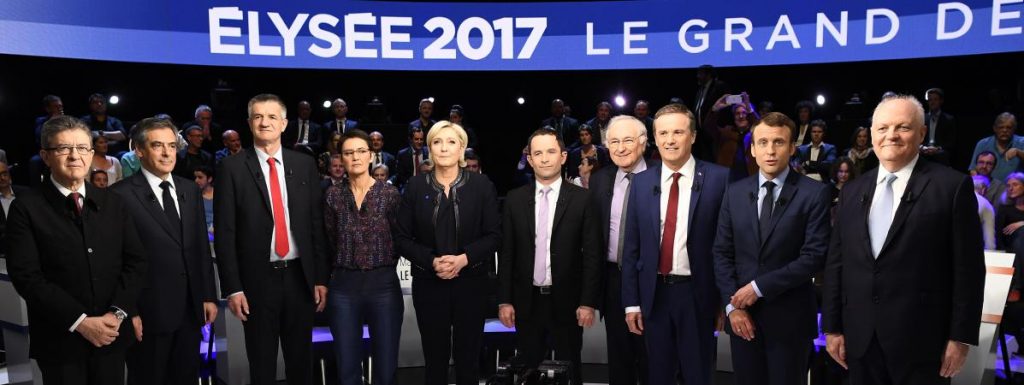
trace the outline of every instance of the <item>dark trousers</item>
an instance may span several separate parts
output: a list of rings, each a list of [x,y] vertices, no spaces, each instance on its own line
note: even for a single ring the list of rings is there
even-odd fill
[[[609,385],[632,385],[639,384],[644,385],[648,383],[646,352],[643,337],[630,332],[625,322],[625,315],[621,297],[621,271],[616,263],[608,262],[605,272],[605,289],[604,301],[602,305],[602,315],[606,330],[609,379]]]
[[[925,362],[914,362],[905,357],[894,357],[884,352],[876,336],[874,336],[864,356],[857,359],[848,359],[851,384],[862,385],[919,385],[950,384],[950,379],[939,376],[941,365],[941,356]]]
[[[448,360],[454,356],[456,385],[478,385],[480,377],[480,358],[483,336],[484,319],[486,312],[487,278],[482,276],[471,276],[444,280],[428,278],[414,278],[412,285],[413,302],[417,318],[425,361],[425,370],[424,383],[428,385],[448,385]]]
[[[268,262],[266,269],[270,270],[266,280],[246,293],[250,308],[248,321],[243,322],[247,355],[250,367],[251,383],[255,385],[276,384],[277,355],[279,343],[284,357],[287,384],[292,385],[309,385],[311,380],[312,360],[312,331],[315,308],[312,294],[306,285],[302,269],[299,265],[301,259],[296,259],[285,269],[272,269]]]
[[[190,305],[190,301],[186,301],[182,319],[177,329],[169,332],[150,332],[146,330],[145,321],[143,318],[143,340],[130,347],[127,362],[129,371],[128,383],[134,385],[148,385],[169,384],[192,385],[197,382],[200,357],[198,350],[201,340],[201,325],[196,323],[196,317]]]
[[[581,384],[581,358],[582,336],[583,329],[578,324],[575,318],[575,309],[556,309],[551,294],[542,294],[538,289],[534,287],[528,317],[524,317],[517,314],[516,321],[516,335],[517,345],[526,365],[534,368],[547,358],[548,346],[548,338],[553,342],[555,360],[570,361],[574,367],[571,375],[573,384]],[[571,319],[564,313],[568,313],[572,314]]]
[[[795,341],[788,341],[771,338],[771,334],[764,331],[759,325],[755,325],[755,338],[750,342],[736,336],[731,336],[730,341],[736,384],[741,385],[806,385],[808,376],[810,354],[813,344],[811,339]]]
[[[371,380],[374,385],[393,385],[395,381],[404,308],[404,301],[397,275],[393,266],[366,271],[336,268],[330,282],[328,304],[331,331],[334,338],[333,346],[336,356],[340,385],[362,385],[363,325],[368,325],[371,345],[372,367]]]
[[[44,385],[97,385],[120,384],[124,383],[125,356],[123,352],[104,354],[93,354],[80,361],[55,363],[44,361],[38,361]],[[118,338],[125,338],[125,335]]]
[[[643,314],[643,323],[647,352],[650,383],[658,385],[675,384],[678,372],[686,385],[711,385],[712,360],[715,348],[714,335],[714,314],[698,314],[694,290],[692,282],[681,282],[670,284],[659,281],[656,285],[652,315]]]

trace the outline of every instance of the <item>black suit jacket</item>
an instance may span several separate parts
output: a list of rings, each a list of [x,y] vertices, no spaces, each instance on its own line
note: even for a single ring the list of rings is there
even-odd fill
[[[457,239],[461,250],[467,255],[468,265],[460,271],[460,276],[481,276],[493,271],[494,257],[501,238],[501,219],[498,212],[497,196],[494,185],[486,176],[462,170],[453,187],[449,188],[449,195],[457,204],[456,213]],[[398,230],[395,234],[395,245],[400,255],[411,262],[413,277],[419,279],[438,279],[433,268],[433,259],[440,256],[435,250],[436,238],[434,219],[439,186],[433,181],[432,174],[421,174],[410,179],[402,195],[402,200],[398,215]]]
[[[344,133],[350,130],[358,128],[358,122],[350,119],[345,119],[344,127],[339,130],[338,124],[336,119],[332,119],[325,122],[320,129],[320,146],[323,151],[327,151],[326,147],[328,146],[332,134],[336,132],[340,133]],[[311,143],[312,139],[310,139]]]
[[[122,322],[118,337],[113,344],[97,349],[79,334],[68,330],[81,315],[100,316],[110,311],[112,306],[122,309],[131,317],[138,314],[136,304],[146,276],[146,259],[130,210],[120,197],[87,184],[81,218],[75,218],[70,201],[64,197],[50,181],[45,181],[30,192],[19,196],[12,204],[6,235],[9,251],[7,261],[10,278],[17,291],[26,302],[28,309],[31,357],[43,361],[62,363],[82,361],[97,353],[124,351],[135,338],[131,322]]]
[[[215,181],[216,193],[214,198],[215,248],[222,296],[226,296],[244,290],[250,305],[259,300],[252,295],[254,286],[264,284],[272,251],[271,241],[274,227],[270,193],[254,148],[246,148],[243,153],[224,159],[218,169]],[[327,257],[323,223],[322,194],[320,180],[314,159],[289,149],[282,149],[283,169],[278,172],[284,172],[288,199],[287,205],[292,235],[295,241],[304,276],[311,296],[315,285],[327,285],[330,267]]]
[[[817,300],[812,279],[824,266],[829,241],[831,196],[830,187],[790,170],[772,212],[770,230],[766,233],[760,233],[757,196],[760,188],[758,174],[731,184],[722,204],[718,222],[718,229],[713,249],[716,280],[721,296],[723,307],[729,303],[732,294],[754,280],[763,297],[748,309],[759,332],[774,339],[793,342],[800,340],[808,341],[818,336],[817,317]],[[726,322],[726,331],[733,333],[730,323]]]
[[[550,242],[553,312],[556,319],[571,322],[575,320],[575,311],[580,305],[598,309],[601,298],[601,264],[598,217],[590,201],[592,196],[587,190],[569,183],[562,179],[558,199],[555,203]],[[533,274],[535,255],[535,212],[536,184],[532,183],[510,191],[506,198],[503,216],[503,240],[499,255],[498,280],[499,284],[498,302],[513,304],[519,317],[529,318],[532,310]]]
[[[852,181],[841,190],[824,278],[822,324],[825,333],[844,333],[848,357],[855,359],[862,357],[875,334],[885,353],[894,357],[932,361],[940,359],[949,339],[973,345],[978,343],[985,274],[982,235],[972,180],[968,176],[919,157],[878,258],[872,256],[868,224],[869,212],[876,185],[878,168]]]
[[[579,129],[579,121],[569,116],[564,116],[559,118],[553,116],[545,119],[541,122],[541,126],[549,126],[555,130],[558,136],[566,146],[577,141]],[[596,142],[600,141],[599,137]]]
[[[954,116],[943,111],[940,111],[936,125],[934,140],[934,146],[939,146],[942,150],[929,156],[923,156],[925,159],[947,165],[950,165],[952,160],[956,159],[955,148],[957,131]],[[924,122],[927,129],[929,127],[932,117],[932,113],[927,111]],[[928,131],[926,131],[925,141],[924,145],[928,145]]]
[[[323,133],[325,131],[321,125],[312,121],[308,121],[309,134],[307,144],[317,153],[321,152],[323,147]],[[293,119],[288,122],[286,129],[282,134],[282,145],[286,148],[293,149],[300,139],[298,136],[299,134],[298,119]]]
[[[414,175],[413,168],[413,152],[412,147],[405,147],[399,151],[396,157],[396,162],[395,169],[391,170],[395,177],[394,179],[395,185],[401,189],[409,180]],[[425,145],[421,148],[423,161],[429,159],[429,152],[427,146]]]
[[[5,241],[4,236],[7,222],[6,217],[8,213],[4,211],[2,205],[0,205],[0,255],[5,255],[7,250]],[[12,189],[16,199],[20,196],[29,192],[30,188],[24,186],[12,185]]]
[[[203,303],[217,301],[212,264],[201,191],[192,180],[173,176],[178,201],[181,229],[173,229],[144,174],[140,171],[122,182],[111,186],[111,190],[120,196],[133,215],[137,231],[143,243],[149,263],[147,283],[138,301],[139,312],[147,332],[173,332],[179,325],[186,307],[186,298],[192,300],[188,304],[193,311],[195,327],[201,326],[204,322]]]

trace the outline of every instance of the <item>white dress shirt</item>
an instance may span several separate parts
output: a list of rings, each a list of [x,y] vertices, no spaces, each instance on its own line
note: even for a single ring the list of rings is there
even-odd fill
[[[288,192],[286,182],[286,170],[283,163],[282,149],[279,147],[275,154],[270,155],[257,147],[256,152],[259,162],[263,178],[267,188],[268,195],[273,205],[270,177],[270,170],[267,160],[273,157],[276,162],[277,179],[280,187],[283,209],[288,236],[289,250],[287,254],[282,258],[278,256],[274,250],[274,246],[276,242],[276,232],[271,232],[271,238],[268,245],[268,262],[275,262],[285,260],[292,260],[299,257],[290,221],[288,199]]]
[[[536,189],[535,192],[535,210],[534,214],[535,222],[535,229],[537,224],[536,219],[539,215],[539,203],[544,197],[541,193],[541,189],[548,187],[552,188],[547,195],[548,208],[547,219],[547,243],[545,246],[546,264],[546,272],[545,281],[538,286],[548,286],[552,285],[551,265],[551,250],[550,245],[552,237],[553,223],[555,215],[557,201],[559,196],[562,179],[560,177],[552,183],[546,186],[535,180]]]
[[[873,197],[872,202],[876,202],[882,195],[884,188],[882,185],[889,174],[895,174],[897,178],[892,182],[893,194],[893,202],[892,206],[891,217],[894,218],[903,197],[913,170],[920,156],[916,154],[912,161],[899,170],[891,173],[882,166],[878,167],[878,174],[876,180],[876,188]]]
[[[674,245],[672,269],[670,275],[691,275],[687,246],[688,222],[691,195],[695,172],[695,161],[692,155],[679,171],[683,175],[678,179],[679,190],[676,225],[673,247]],[[659,234],[664,235],[665,219],[673,180],[672,174],[676,172],[663,165],[661,172],[660,212],[661,216]]]
[[[0,193],[0,205],[2,205],[4,215],[6,219],[6,217],[10,210],[10,206],[16,197],[14,193],[13,187],[11,187],[10,195],[3,195],[3,193]]]
[[[172,177],[171,174],[167,174],[165,180],[153,174],[144,168],[140,169],[149,185],[162,209],[163,207],[163,190],[160,184],[166,180],[166,181],[170,183],[171,196],[180,219],[181,215],[181,210],[176,191],[176,186]]]

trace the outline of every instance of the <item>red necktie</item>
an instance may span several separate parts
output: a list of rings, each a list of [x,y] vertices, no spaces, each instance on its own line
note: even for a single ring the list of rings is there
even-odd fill
[[[679,188],[678,181],[682,174],[677,172],[672,174],[673,181],[670,191],[667,210],[665,216],[665,223],[662,238],[659,263],[658,272],[663,275],[667,275],[671,272],[673,263],[674,243],[677,222],[676,218],[677,214],[679,195]]]
[[[286,221],[282,195],[276,167],[276,162],[275,158],[268,158],[270,186],[272,201],[272,206],[274,221],[274,229],[275,243],[274,248],[275,252],[279,257],[283,258],[289,253],[289,245]]]
[[[81,196],[79,192],[73,192],[69,194],[72,199],[73,199],[75,206],[75,212],[77,216],[81,216],[82,212],[82,206],[79,200]]]

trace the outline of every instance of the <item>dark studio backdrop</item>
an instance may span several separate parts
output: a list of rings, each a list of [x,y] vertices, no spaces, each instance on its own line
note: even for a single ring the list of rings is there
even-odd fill
[[[341,96],[349,105],[349,117],[363,121],[378,111],[366,106],[374,98],[381,100],[390,124],[363,126],[383,131],[387,150],[393,153],[406,145],[406,124],[416,118],[419,99],[435,97],[434,120],[446,119],[450,105],[459,104],[465,108],[465,123],[477,132],[484,171],[495,181],[501,194],[515,186],[514,170],[527,137],[549,113],[551,99],[561,98],[572,108],[572,116],[584,122],[594,116],[596,104],[623,95],[627,104],[613,114],[631,113],[637,99],[650,100],[652,113],[675,96],[690,104],[694,97],[696,69],[505,72],[433,72],[349,70],[274,69],[126,63],[4,55],[0,59],[0,115],[4,124],[0,148],[7,151],[10,162],[22,165],[12,170],[16,183],[25,183],[28,158],[36,152],[32,133],[34,117],[43,115],[41,99],[48,94],[62,96],[66,115],[81,116],[88,113],[87,97],[94,92],[120,96],[120,104],[109,106],[109,113],[129,124],[157,113],[169,113],[178,125],[191,120],[194,108],[201,103],[213,106],[215,122],[243,133],[243,144],[251,145],[245,120],[245,104],[252,95],[265,92],[276,93],[286,101],[291,119],[298,100],[307,100],[314,106],[313,121],[325,121],[333,116],[321,103]],[[825,141],[847,147],[852,128],[865,122],[883,92],[911,93],[922,99],[925,89],[941,86],[946,92],[945,110],[957,118],[955,167],[964,170],[977,139],[991,134],[992,121],[999,112],[1010,111],[1021,115],[1024,90],[1024,53],[1011,53],[955,57],[844,63],[717,68],[718,74],[736,92],[747,91],[755,104],[770,99],[777,110],[794,116],[794,105],[801,100],[814,100],[819,93],[827,100],[814,114],[828,122],[831,131]],[[861,98],[861,107],[847,103],[855,93]]]

